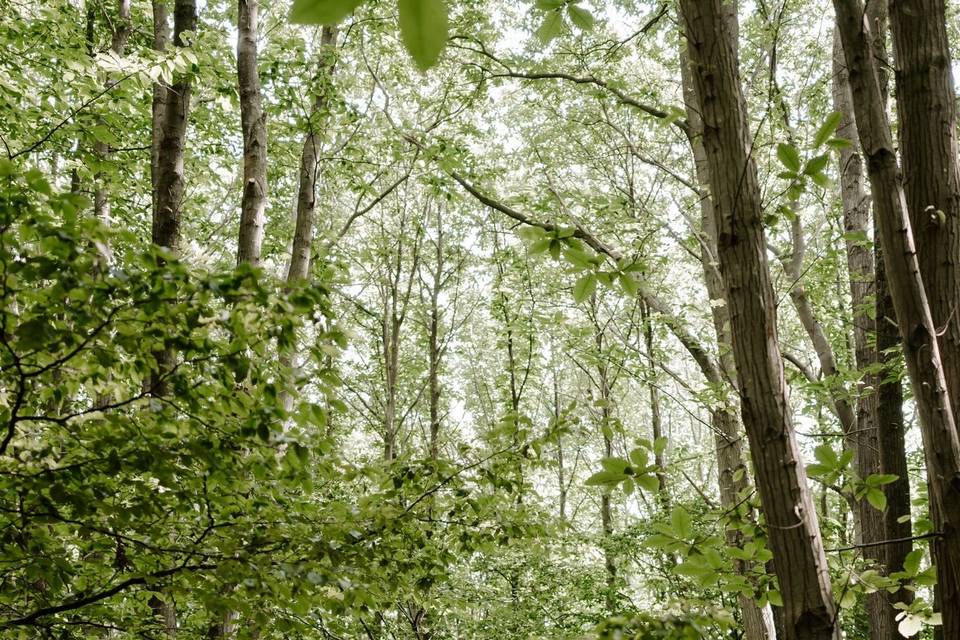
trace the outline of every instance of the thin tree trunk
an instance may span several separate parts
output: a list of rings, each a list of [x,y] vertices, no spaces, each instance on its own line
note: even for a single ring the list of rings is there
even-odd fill
[[[597,365],[597,390],[600,402],[600,423],[604,449],[604,456],[608,458],[613,456],[612,440],[611,391],[604,349],[604,334],[598,319],[594,316],[595,341]],[[603,552],[607,586],[605,599],[608,615],[614,615],[618,609],[617,587],[617,566],[614,552],[611,547],[613,532],[613,517],[610,491],[604,491],[601,496],[601,523],[604,540]],[[592,300],[595,314],[597,309],[595,295]]]
[[[243,188],[237,258],[238,264],[247,263],[259,267],[264,229],[264,218],[267,199],[267,144],[266,117],[263,110],[258,65],[257,39],[258,35],[258,0],[238,0],[238,26],[237,61],[243,143]]]
[[[132,31],[131,18],[130,0],[118,0],[118,10],[114,28],[111,37],[111,50],[118,56],[123,56],[129,36]],[[104,186],[104,175],[103,171],[98,171],[95,177],[94,204],[94,211],[97,218],[105,222],[109,222],[111,215],[111,209],[107,191]],[[94,146],[94,152],[100,162],[105,162],[110,159],[111,153],[109,145],[105,142],[97,142]],[[106,83],[108,87],[114,80],[108,77]]]
[[[152,111],[151,174],[152,196],[152,210],[157,212],[157,186],[159,174],[159,166],[160,144],[162,140],[164,114],[167,86],[161,81],[153,83]],[[158,52],[164,52],[168,45],[170,37],[168,0],[153,0],[152,6],[153,16],[153,49]]]
[[[182,207],[185,187],[184,170],[184,150],[189,114],[192,79],[190,73],[185,73],[167,90],[160,130],[160,139],[157,162],[156,203],[153,219],[152,239],[154,244],[167,248],[175,253],[179,251]],[[197,17],[196,0],[176,0],[174,7],[174,27],[173,44],[178,47],[184,47],[183,33],[196,31]]]
[[[335,69],[336,59],[335,50],[338,33],[336,27],[324,26],[321,35],[321,67],[314,82],[316,86],[316,95],[311,111],[308,131],[305,136],[300,160],[295,230],[292,254],[287,275],[287,283],[291,285],[308,277],[311,259],[312,243],[314,229],[314,214],[318,168],[318,158],[321,142],[319,127],[326,107],[330,90],[329,85]]]
[[[307,132],[304,137],[299,166],[294,235],[291,256],[285,282],[289,288],[309,277],[314,231],[314,213],[318,172],[318,157],[321,140],[318,128],[323,119],[336,62],[336,42],[338,33],[336,27],[324,26],[321,33],[320,67],[313,83],[316,94],[310,113]],[[280,394],[281,405],[287,412],[293,408],[293,394],[285,387]],[[295,370],[295,348],[280,356],[281,366]]]
[[[960,607],[956,606],[957,590],[956,577],[960,575],[960,446],[938,338],[938,328],[933,319],[914,242],[913,228],[908,212],[906,195],[902,186],[893,143],[876,74],[876,64],[871,46],[871,26],[863,18],[863,4],[858,0],[833,0],[849,73],[859,137],[867,162],[886,270],[922,430],[932,504],[931,509],[935,527],[943,534],[936,542],[938,583],[944,603],[944,633],[947,638],[960,637]],[[954,295],[947,289],[944,296]]]
[[[154,136],[159,135],[159,143],[155,137],[153,145],[156,149],[156,181],[154,189],[154,203],[152,233],[152,243],[175,252],[179,250],[181,210],[184,192],[183,157],[190,102],[191,76],[185,73],[164,94],[163,107],[159,123],[154,120]],[[183,33],[196,31],[197,16],[195,0],[176,0],[174,7],[174,45],[180,47],[184,46]],[[168,637],[176,637],[177,623],[175,606],[170,598],[153,596],[149,603]],[[154,396],[168,393],[162,376],[173,367],[175,355],[171,349],[167,348],[156,354],[158,370],[149,383]],[[155,23],[154,28],[156,48],[165,43],[166,13],[164,4],[157,2],[154,6]]]
[[[660,402],[658,390],[653,379],[647,384],[650,404],[652,437],[655,442],[663,437],[662,420],[660,410]],[[647,366],[651,376],[655,370],[654,343],[653,329],[648,307],[645,303],[641,303],[640,307],[646,351]],[[655,452],[654,462],[657,468],[656,476],[658,480],[659,488],[658,494],[661,507],[666,511],[669,507],[670,502],[665,473],[665,462],[662,450],[658,448]]]
[[[751,452],[783,599],[787,640],[831,640],[840,637],[824,551],[816,515],[795,438],[777,335],[775,301],[766,256],[766,244],[762,223],[763,215],[756,170],[748,151],[751,143],[739,75],[735,30],[726,18],[722,0],[681,0],[681,7],[699,112],[703,120],[703,141],[707,158],[718,233],[718,256],[730,311],[733,351],[738,373],[743,420],[751,446]]]

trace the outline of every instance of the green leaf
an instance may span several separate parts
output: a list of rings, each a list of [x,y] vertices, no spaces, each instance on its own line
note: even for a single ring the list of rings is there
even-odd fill
[[[647,466],[649,459],[649,455],[646,449],[639,447],[632,450],[629,455],[632,463],[638,467],[642,468]]]
[[[606,457],[601,460],[601,464],[604,470],[610,472],[620,475],[627,475],[626,471],[630,465],[628,461],[620,458],[612,457]]]
[[[866,495],[868,502],[876,509],[880,511],[885,511],[887,504],[887,500],[883,491],[879,489],[870,489]]]
[[[636,476],[634,478],[635,483],[641,488],[648,492],[653,493],[657,492],[660,488],[659,479],[654,475],[649,474]]]
[[[576,303],[580,304],[593,295],[597,287],[597,279],[595,273],[587,273],[580,277],[576,282],[573,288],[573,297]]]
[[[448,27],[447,8],[443,0],[399,0],[399,22],[402,39],[417,66],[421,71],[425,71],[436,64],[446,44]]]
[[[557,11],[551,11],[546,16],[543,22],[536,32],[537,36],[543,44],[547,44],[559,35],[563,24],[561,14]]]
[[[537,0],[534,6],[538,9],[546,11],[558,9],[563,7],[567,0]]]
[[[833,468],[837,467],[839,462],[837,454],[831,446],[826,444],[815,447],[814,455],[817,460],[826,466]]]
[[[628,478],[624,474],[607,471],[600,471],[589,477],[585,482],[585,486],[597,486],[616,485]]]
[[[593,28],[595,20],[592,14],[585,9],[577,5],[572,4],[567,6],[567,11],[570,18],[574,25],[585,31],[589,31]]]
[[[899,479],[899,476],[895,474],[872,474],[865,479],[865,482],[868,486],[875,487],[883,486],[895,482]]]
[[[535,242],[530,246],[529,251],[533,255],[543,253],[550,249],[551,245],[554,241],[552,238],[547,237],[539,240]]]
[[[671,525],[674,536],[680,539],[690,539],[693,535],[692,518],[688,512],[681,507],[677,506],[671,511]]]
[[[662,436],[655,439],[653,443],[653,450],[656,455],[662,455],[666,450],[668,443],[668,439]]]
[[[341,21],[362,4],[365,0],[294,0],[290,15],[290,21],[299,24],[313,24],[332,25]]]
[[[829,161],[829,155],[823,154],[814,157],[808,161],[804,169],[804,174],[811,176],[820,175],[826,167]]]
[[[631,296],[637,296],[639,289],[639,284],[637,280],[629,275],[624,273],[619,275],[619,281],[625,293]]]
[[[814,138],[813,146],[818,148],[824,145],[833,135],[840,123],[843,115],[839,112],[833,112],[828,116],[826,120],[817,131]]]
[[[795,147],[789,144],[781,143],[777,147],[777,156],[781,163],[788,169],[795,172],[799,172],[801,169],[801,161],[799,153]]]

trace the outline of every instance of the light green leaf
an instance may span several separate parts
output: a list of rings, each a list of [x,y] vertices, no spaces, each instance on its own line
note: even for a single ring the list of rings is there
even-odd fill
[[[546,11],[558,9],[563,7],[567,0],[537,0],[535,4],[535,8]]]
[[[883,491],[879,489],[870,489],[866,495],[868,502],[876,509],[880,511],[885,511],[887,504],[887,500]]]
[[[572,4],[567,6],[567,11],[570,18],[574,25],[585,31],[588,31],[592,29],[595,21],[593,16],[589,11],[577,5]]]
[[[597,285],[597,279],[595,273],[588,273],[581,276],[576,282],[573,288],[573,297],[576,303],[580,304],[590,297],[596,291]]]
[[[829,156],[825,154],[821,154],[809,160],[806,164],[804,171],[805,175],[813,176],[821,174],[826,167],[829,161]]]
[[[294,0],[290,15],[290,21],[299,24],[316,24],[331,25],[340,22],[362,4],[365,0]]]
[[[839,112],[833,112],[828,116],[826,120],[817,131],[815,135],[813,145],[818,148],[822,146],[829,140],[836,130],[840,123],[843,115]]]
[[[448,27],[447,8],[443,0],[399,0],[399,22],[402,39],[417,66],[421,71],[425,71],[436,64],[446,44]]]
[[[788,169],[795,172],[799,172],[801,169],[801,161],[799,153],[795,147],[789,144],[781,143],[777,147],[777,156],[781,163]]]
[[[639,487],[648,492],[653,493],[657,492],[660,488],[659,479],[654,475],[648,474],[646,475],[641,475],[634,477],[634,481]]]
[[[589,477],[585,482],[585,486],[595,486],[616,485],[628,478],[624,474],[607,471],[600,471]]]
[[[543,44],[547,44],[559,35],[562,28],[562,17],[559,11],[550,11],[546,16],[543,22],[536,32],[537,36]]]
[[[689,513],[683,508],[678,506],[673,509],[671,513],[671,524],[674,536],[680,539],[687,539],[691,538],[693,534],[692,519]]]

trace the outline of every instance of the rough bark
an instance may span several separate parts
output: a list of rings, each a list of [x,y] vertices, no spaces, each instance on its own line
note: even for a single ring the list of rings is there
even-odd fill
[[[881,253],[868,242],[871,229],[871,204],[862,160],[858,146],[854,144],[840,149],[839,168],[852,311],[855,360],[859,371],[866,371],[885,359],[884,350],[898,345],[896,327],[886,287]],[[911,522],[897,522],[902,516],[910,516],[909,486],[902,418],[902,393],[899,381],[889,381],[886,373],[862,373],[857,409],[857,473],[862,479],[873,473],[891,473],[898,476],[898,481],[884,488],[888,502],[887,511],[879,512],[864,500],[859,503],[860,543],[910,538]],[[833,98],[835,110],[842,115],[837,135],[845,140],[857,141],[858,135],[845,61],[839,35],[835,32],[833,51]],[[894,640],[899,637],[893,603],[912,601],[913,592],[901,590],[893,594],[881,591],[868,595],[867,606],[871,637],[877,640]],[[902,570],[903,562],[913,545],[908,541],[864,548],[865,558],[879,562],[888,573]],[[884,24],[882,3],[875,3],[873,22],[879,26]],[[883,60],[883,48],[874,42],[874,51]]]
[[[184,192],[183,157],[190,102],[191,80],[190,74],[183,74],[173,86],[163,92],[164,96],[162,111],[154,122],[154,135],[153,146],[156,150],[152,242],[175,252],[179,250],[181,206]],[[176,0],[174,7],[174,45],[184,47],[183,32],[195,31],[197,21],[195,0]],[[175,637],[177,630],[176,609],[170,597],[152,596],[150,606],[168,637]],[[150,383],[153,395],[166,394],[165,384],[161,383],[161,374],[173,366],[175,355],[170,348],[156,354],[159,370]],[[166,12],[164,4],[158,1],[154,5],[155,48],[163,45],[166,28]]]
[[[736,389],[736,367],[731,349],[730,320],[727,299],[717,257],[718,237],[713,201],[710,195],[709,166],[702,136],[703,123],[697,105],[696,90],[693,84],[688,56],[685,49],[680,50],[681,75],[688,125],[688,140],[694,160],[694,170],[700,192],[701,233],[703,237],[702,264],[707,292],[711,305],[711,314],[718,347],[718,362],[722,378],[712,382],[721,388]],[[734,509],[751,486],[743,454],[743,432],[733,406],[725,404],[710,409],[717,463],[718,483],[721,506],[724,510]],[[772,610],[759,607],[755,599],[741,594],[738,598],[746,640],[765,640],[777,637],[772,618]],[[725,538],[728,545],[740,547],[744,542],[742,532],[732,526],[725,528]],[[737,560],[734,568],[745,575],[752,569],[748,564]],[[727,21],[734,20],[736,16],[728,16]]]
[[[830,640],[839,637],[835,607],[817,518],[796,443],[777,335],[775,300],[767,262],[762,207],[756,170],[749,152],[751,142],[739,74],[734,30],[725,18],[723,0],[682,0],[681,8],[699,111],[703,120],[703,144],[706,152],[718,234],[718,257],[730,309],[733,353],[738,373],[742,415],[750,445],[761,502],[765,515],[783,600],[787,640]]]
[[[184,151],[192,85],[192,79],[189,73],[180,75],[174,84],[165,92],[165,96],[157,160],[156,202],[153,217],[152,240],[154,244],[167,248],[174,252],[179,251],[181,218],[185,186],[184,171]],[[184,32],[195,32],[197,21],[196,0],[176,0],[174,7],[174,27],[173,44],[178,47],[185,47]]]
[[[243,187],[237,257],[238,264],[247,263],[259,267],[264,228],[264,218],[267,200],[267,144],[266,117],[263,110],[258,65],[257,39],[258,35],[258,0],[238,0],[238,25],[237,62],[243,144]]]
[[[939,330],[933,319],[915,246],[913,229],[875,69],[876,64],[871,48],[871,29],[869,21],[863,19],[863,4],[858,0],[833,0],[849,74],[859,138],[867,163],[888,282],[895,309],[923,436],[934,523],[941,536],[936,540],[938,581],[944,605],[955,604],[958,595],[955,577],[960,575],[960,446],[937,335]],[[960,606],[944,606],[944,633],[946,637],[960,637]]]
[[[945,3],[941,0],[895,0],[890,2],[890,21],[894,44],[895,80],[899,120],[900,148],[906,200],[914,235],[920,269],[934,325],[938,330],[944,375],[954,417],[960,416],[960,254],[960,171],[957,160],[956,116],[956,98],[951,66],[952,60],[946,25]],[[943,632],[948,638],[960,633],[960,577],[942,556],[947,551],[935,543],[933,548],[936,561],[945,572],[938,580],[937,599],[944,618]]]
[[[316,94],[311,110],[307,133],[305,135],[300,159],[295,229],[291,259],[287,275],[287,283],[292,284],[306,278],[309,272],[314,228],[314,213],[318,172],[318,158],[321,142],[319,127],[325,110],[329,93],[329,83],[335,69],[336,57],[334,50],[338,33],[335,27],[324,26],[321,35],[321,67],[314,82]]]
[[[167,85],[162,82],[155,82],[153,86],[151,127],[152,131],[151,154],[151,169],[152,203],[153,212],[157,210],[157,183],[159,175],[159,158],[162,136]],[[170,37],[168,0],[153,0],[152,6],[153,16],[153,49],[158,52],[164,52],[168,45]]]
[[[132,29],[131,18],[130,0],[118,0],[117,7],[117,15],[111,37],[111,51],[119,56],[123,55]],[[111,215],[111,209],[107,191],[104,185],[105,177],[103,171],[98,171],[95,177],[94,204],[94,210],[96,217],[105,222],[109,222]],[[110,160],[111,152],[109,145],[104,142],[97,142],[94,146],[94,152],[100,162],[104,162]],[[107,78],[106,83],[108,87],[115,80],[111,78]]]

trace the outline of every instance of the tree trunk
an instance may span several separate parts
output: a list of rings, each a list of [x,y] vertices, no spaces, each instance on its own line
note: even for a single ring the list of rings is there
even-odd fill
[[[111,36],[111,50],[120,57],[124,54],[127,41],[132,30],[130,0],[118,0],[117,18]],[[108,223],[110,219],[110,204],[107,191],[104,187],[104,172],[98,171],[95,177],[94,204],[94,211],[97,218]],[[108,143],[98,141],[94,146],[94,152],[100,162],[109,160],[111,153]],[[108,87],[114,80],[108,77],[106,81]]]
[[[157,212],[157,186],[159,175],[159,166],[160,144],[162,140],[164,113],[167,86],[161,81],[153,83],[152,111],[151,174],[152,196],[152,210]],[[168,0],[153,0],[152,6],[153,16],[153,47],[155,51],[162,52],[166,50],[170,38],[168,8]]]
[[[263,110],[258,65],[257,39],[258,35],[258,0],[238,0],[238,26],[237,61],[243,143],[243,188],[237,258],[238,264],[247,263],[259,267],[264,228],[264,221],[267,193],[267,144],[266,117]]]
[[[160,135],[152,141],[156,152],[156,176],[152,231],[152,243],[175,252],[179,250],[181,209],[184,190],[184,163],[183,156],[190,101],[191,76],[185,73],[164,94],[161,113],[157,114],[156,91],[154,97],[154,135]],[[176,0],[174,7],[174,45],[184,47],[183,32],[196,30],[197,17],[195,0]],[[168,637],[176,637],[177,623],[175,606],[170,598],[153,596],[149,604]],[[164,395],[167,390],[162,377],[173,365],[175,355],[170,348],[156,354],[159,369],[152,377],[150,387],[154,395]],[[155,47],[165,46],[166,10],[162,2],[155,2],[154,7]]]
[[[288,268],[287,283],[291,284],[307,278],[310,266],[314,225],[314,213],[318,165],[318,156],[321,140],[317,127],[320,123],[326,106],[329,93],[329,84],[335,69],[336,56],[334,51],[338,32],[335,27],[327,26],[322,28],[321,41],[321,66],[314,83],[317,87],[315,100],[312,106],[307,132],[305,136],[300,160],[295,230],[291,260]]]
[[[713,201],[710,195],[709,168],[702,136],[703,125],[697,104],[696,89],[693,85],[689,60],[685,49],[681,47],[680,60],[682,85],[689,128],[688,140],[692,152],[697,183],[700,189],[701,230],[704,240],[702,251],[702,264],[718,348],[718,362],[720,371],[714,384],[733,390],[736,386],[736,367],[731,349],[730,320],[726,294],[717,258],[718,238]],[[749,490],[750,482],[743,454],[743,434],[733,406],[711,407],[711,424],[713,428],[717,465],[718,484],[721,506],[725,510],[735,509],[740,502],[740,496]],[[773,611],[759,606],[754,598],[747,595],[738,596],[746,640],[766,640],[778,637],[773,625]],[[724,531],[727,545],[741,547],[744,542],[741,530],[729,525]],[[737,560],[733,567],[744,576],[751,570],[750,564]],[[727,21],[736,20],[733,15],[727,17]],[[754,513],[748,513],[746,517],[753,519]]]
[[[886,359],[882,350],[897,346],[895,320],[887,318],[894,313],[889,309],[881,254],[870,249],[871,208],[862,161],[858,147],[852,144],[840,150],[839,166],[848,269],[853,317],[853,332],[857,367],[862,373]],[[902,395],[899,382],[886,381],[887,373],[863,373],[857,409],[857,473],[862,479],[873,473],[891,473],[898,476],[896,483],[883,487],[888,501],[887,511],[879,512],[863,500],[859,502],[860,543],[870,543],[911,537],[910,521],[899,523],[900,516],[910,516],[909,488],[902,418]],[[833,51],[833,106],[842,116],[836,135],[854,142],[858,137],[846,65],[839,34],[835,32]],[[892,594],[882,590],[869,595],[867,603],[871,637],[877,640],[896,640],[899,636],[893,602],[911,602],[913,593],[905,589]],[[865,558],[880,562],[887,574],[902,570],[903,561],[913,545],[908,541],[902,543],[864,547]],[[873,18],[881,26],[884,2],[872,3],[882,14]],[[874,48],[882,57],[883,49]],[[876,297],[871,306],[870,295]]]
[[[818,521],[795,439],[777,333],[775,300],[767,262],[762,209],[756,170],[749,152],[751,142],[740,81],[734,29],[724,17],[723,0],[682,0],[681,6],[698,105],[703,122],[703,141],[707,158],[718,233],[718,256],[730,311],[733,351],[738,373],[742,416],[748,437],[784,604],[787,640],[831,640],[840,636]]]
[[[894,44],[896,93],[900,123],[899,131],[905,196],[913,230],[920,269],[934,326],[938,329],[944,375],[954,417],[960,416],[960,308],[960,205],[960,173],[957,161],[956,118],[956,98],[951,66],[952,61],[946,25],[944,0],[897,0],[890,2],[890,18]],[[960,600],[960,576],[955,573],[939,577],[936,597],[944,618],[943,630],[947,638],[960,633]],[[947,572],[951,565],[942,555],[949,552],[936,542],[933,547],[936,562]]]
[[[899,173],[892,139],[875,70],[876,64],[871,47],[871,29],[868,21],[863,20],[863,4],[858,0],[833,0],[849,73],[859,137],[867,162],[889,286],[895,309],[922,430],[932,504],[931,509],[935,527],[943,534],[936,542],[938,582],[944,605],[944,633],[946,637],[960,637],[960,607],[955,606],[958,595],[956,576],[960,576],[960,446],[937,335],[938,328],[934,322],[924,286],[924,278],[915,248],[913,230]],[[945,296],[953,295],[948,289]]]
[[[181,217],[185,186],[184,173],[184,151],[189,112],[192,79],[190,73],[181,75],[166,93],[160,129],[160,139],[157,162],[156,203],[153,218],[152,240],[154,244],[167,248],[175,253],[179,251]],[[174,7],[174,27],[173,44],[178,47],[184,47],[183,33],[196,31],[197,17],[195,0],[176,0]]]

